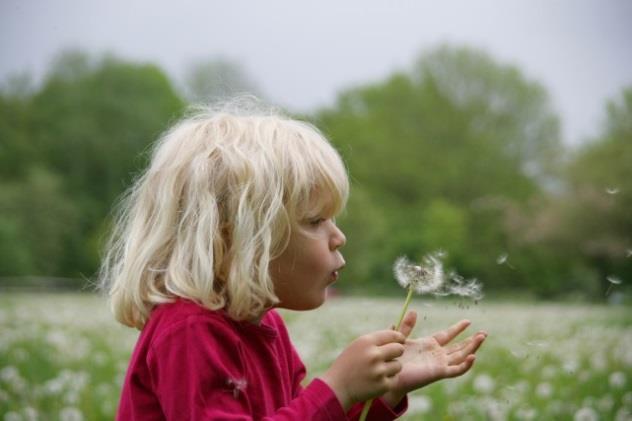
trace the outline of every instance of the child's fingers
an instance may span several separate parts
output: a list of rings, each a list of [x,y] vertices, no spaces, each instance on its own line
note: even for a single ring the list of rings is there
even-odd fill
[[[398,330],[407,337],[409,337],[413,330],[416,324],[417,318],[417,314],[414,310],[410,310],[412,311],[407,312]]]
[[[448,343],[464,330],[470,325],[470,320],[462,320],[450,327],[442,331],[435,333],[433,336],[438,343],[442,346]]]
[[[387,377],[391,377],[396,375],[402,370],[402,366],[401,362],[393,360],[394,361],[389,361],[385,363],[384,368],[384,376]]]
[[[381,360],[388,361],[393,360],[403,355],[405,349],[403,345],[399,343],[390,343],[379,347],[381,355]]]
[[[401,332],[393,330],[384,330],[378,331],[373,333],[372,335],[374,343],[379,346],[394,342],[397,342],[401,344],[405,342],[406,338]]]
[[[486,334],[480,332],[475,335],[462,342],[460,348],[448,353],[448,365],[452,365],[459,364],[466,359],[469,354],[474,354],[486,338]]]
[[[468,355],[465,361],[457,365],[452,365],[447,367],[446,372],[446,377],[455,377],[459,376],[463,374],[469,370],[473,364],[475,360],[475,355]]]

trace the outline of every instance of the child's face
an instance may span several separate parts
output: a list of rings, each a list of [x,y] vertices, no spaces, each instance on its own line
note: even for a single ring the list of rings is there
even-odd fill
[[[276,294],[280,301],[278,307],[296,310],[307,310],[319,307],[325,300],[327,287],[336,281],[345,262],[338,249],[345,244],[346,238],[342,231],[337,227],[333,219],[316,216],[299,223],[300,228],[292,231],[287,249],[278,257],[270,263],[270,270]]]

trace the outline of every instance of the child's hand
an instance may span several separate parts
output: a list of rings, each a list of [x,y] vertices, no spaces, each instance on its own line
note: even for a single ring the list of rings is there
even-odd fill
[[[407,393],[441,379],[460,376],[470,369],[475,359],[475,353],[487,336],[486,332],[481,331],[460,342],[449,344],[453,339],[470,325],[469,321],[463,320],[444,330],[437,332],[431,336],[406,341],[404,354],[398,359],[402,364],[402,368],[390,393],[401,398]],[[416,313],[410,311],[406,316],[399,331],[408,336],[414,327],[416,319]],[[397,402],[397,398],[392,401]]]
[[[351,343],[334,362],[321,378],[326,383],[332,388],[345,410],[349,409],[351,405],[357,402],[362,402],[383,394],[392,388],[399,381],[396,376],[402,368],[402,363],[394,359],[403,356],[404,350],[405,334],[392,330],[384,330],[362,336]]]

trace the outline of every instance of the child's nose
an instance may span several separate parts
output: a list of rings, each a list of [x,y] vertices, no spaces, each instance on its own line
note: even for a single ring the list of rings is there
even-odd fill
[[[335,225],[334,226],[334,231],[331,240],[331,250],[335,250],[345,245],[346,243],[346,237],[344,233]]]

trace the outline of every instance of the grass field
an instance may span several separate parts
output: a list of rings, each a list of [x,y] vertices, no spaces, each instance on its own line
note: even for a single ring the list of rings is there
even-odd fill
[[[486,329],[490,335],[472,371],[463,377],[440,382],[410,394],[410,408],[403,420],[632,420],[632,313],[621,306],[613,307],[566,304],[529,304],[482,302],[477,305],[447,301],[417,300],[410,305],[421,315],[414,336],[427,335],[462,318],[473,320],[471,331]],[[101,299],[91,295],[65,294],[4,294],[0,295],[0,417],[5,420],[111,420],[114,415],[128,359],[137,336],[137,331],[116,325]],[[398,315],[403,300],[381,299],[337,298],[315,311],[303,313],[282,312],[294,341],[313,377],[322,372],[348,342],[359,334],[390,326]]]

